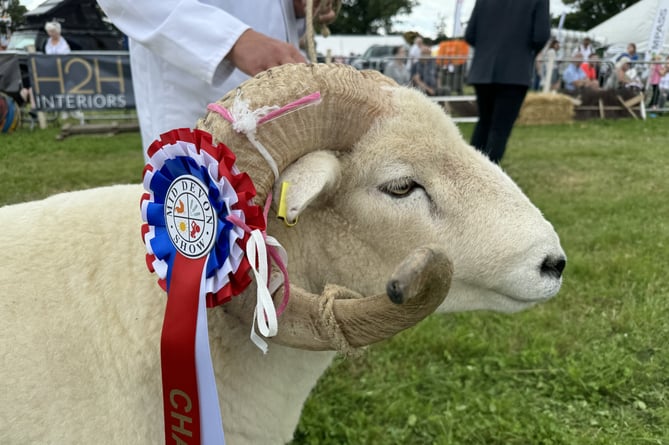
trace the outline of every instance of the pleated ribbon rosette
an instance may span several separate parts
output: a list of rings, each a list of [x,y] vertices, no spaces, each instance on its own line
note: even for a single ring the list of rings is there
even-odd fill
[[[277,316],[268,287],[268,272],[270,255],[285,272],[285,253],[275,240],[265,235],[266,217],[262,208],[251,201],[257,193],[250,177],[235,167],[235,155],[223,144],[213,145],[211,135],[201,130],[179,129],[164,134],[149,147],[150,159],[144,170],[143,184],[146,191],[141,200],[141,210],[143,219],[142,234],[147,250],[146,260],[149,270],[158,274],[160,285],[168,294],[165,316],[161,338],[161,360],[166,443],[219,444],[224,443],[222,423],[209,347],[206,308],[225,303],[246,289],[252,281],[250,274],[254,274],[258,286],[256,313],[251,334],[252,340],[266,352],[266,344],[255,334],[255,325],[265,337],[276,335]],[[272,245],[273,256],[268,254],[268,245]]]

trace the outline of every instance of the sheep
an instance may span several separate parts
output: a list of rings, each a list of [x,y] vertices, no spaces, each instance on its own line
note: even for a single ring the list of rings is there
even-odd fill
[[[265,356],[248,339],[252,309],[248,292],[208,312],[209,339],[227,444],[281,444],[290,440],[309,392],[340,349],[373,343],[411,325],[434,311],[492,310],[513,313],[552,298],[559,290],[566,258],[554,229],[517,186],[500,168],[469,146],[443,110],[416,91],[399,86],[378,73],[337,65],[288,65],[266,71],[216,102],[228,110],[241,99],[253,110],[268,105],[282,105],[319,91],[320,103],[297,109],[257,128],[255,136],[276,163],[278,178],[247,135],[239,132],[217,112],[209,111],[196,125],[236,152],[238,169],[249,173],[257,189],[256,203],[263,203],[269,193],[279,199],[279,183],[291,183],[285,197],[287,223],[269,217],[267,232],[279,240],[288,251],[292,299]],[[157,443],[164,439],[160,373],[159,338],[166,297],[145,265],[146,249],[139,234],[141,185],[129,184],[59,194],[43,200],[0,207],[2,259],[0,266],[0,342],[3,358],[1,367],[0,442],[16,444],[49,443]],[[329,297],[341,329],[335,333],[320,324],[315,306]],[[404,304],[388,303],[385,294]]]

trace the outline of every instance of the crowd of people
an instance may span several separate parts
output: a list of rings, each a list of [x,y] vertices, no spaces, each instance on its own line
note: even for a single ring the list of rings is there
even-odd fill
[[[545,47],[537,54],[533,68],[534,72],[529,89],[536,91],[550,91],[573,95],[577,95],[584,91],[597,91],[626,89],[633,92],[643,92],[648,98],[647,104],[651,110],[662,109],[667,105],[669,90],[669,56],[654,55],[649,62],[641,59],[634,43],[629,43],[625,51],[612,58],[606,58],[593,44],[591,38],[585,37],[582,41],[568,52],[563,51],[561,43],[557,38],[551,38]],[[429,95],[463,94],[463,86],[467,84],[472,59],[466,55],[455,57],[456,64],[451,63],[449,57],[441,52],[441,44],[438,50],[418,36],[410,47],[398,45],[382,70],[387,75],[401,84],[415,87]],[[465,44],[463,39],[450,39],[448,43]],[[448,75],[454,76],[457,82],[448,85]]]
[[[400,84],[414,87],[427,95],[463,94],[464,84],[471,84],[476,95],[479,118],[471,143],[486,153],[496,162],[500,162],[512,127],[528,90],[546,90],[574,94],[582,91],[625,88],[650,91],[652,108],[664,108],[669,91],[669,58],[654,57],[651,64],[642,63],[633,42],[613,63],[603,59],[587,36],[569,54],[565,54],[558,39],[550,37],[550,19],[546,0],[526,0],[514,4],[513,11],[502,10],[493,0],[477,0],[464,37],[443,42],[436,49],[419,35],[409,45],[398,45],[380,69]],[[133,81],[144,146],[148,146],[155,136],[168,129],[192,123],[211,97],[218,97],[250,76],[278,64],[307,61],[300,49],[300,34],[304,32],[305,1],[282,0],[259,15],[258,8],[222,0],[218,6],[189,4],[188,21],[200,20],[207,32],[175,35],[174,30],[181,26],[174,8],[180,5],[175,1],[161,3],[160,9],[147,0],[99,0],[100,6],[115,25],[131,39],[130,49]],[[57,21],[46,23],[45,30],[49,37],[41,51],[47,54],[69,54],[70,48]],[[503,15],[517,30],[510,37],[494,30]],[[322,2],[327,6],[318,12],[320,23],[326,24],[336,18],[330,2]],[[213,20],[220,25],[216,34],[205,24]],[[641,65],[647,68],[648,86],[639,73]],[[157,110],[179,110],[172,113],[153,112]],[[151,8],[152,15],[140,14]],[[165,90],[173,91],[171,95],[160,94]]]
[[[400,45],[394,48],[392,56],[383,67],[383,73],[392,78],[401,85],[411,86],[430,96],[454,93],[462,95],[465,81],[465,65],[467,61],[468,46],[463,39],[450,39],[439,44],[436,54],[429,42],[417,35],[409,49],[404,45]]]
[[[662,56],[655,55],[650,64],[641,61],[635,43],[629,43],[627,50],[612,61],[602,60],[589,37],[585,37],[570,54],[562,53],[560,40],[554,38],[537,54],[530,89],[556,91],[572,94],[585,90],[593,90],[627,88],[641,91],[646,88],[641,73],[645,74],[648,80],[648,94],[651,98],[649,106],[654,109],[666,106],[668,90],[666,86],[669,81],[669,56],[663,60]],[[463,39],[451,39],[440,44],[436,50],[418,34],[410,46],[400,45],[394,48],[392,56],[381,70],[402,85],[413,86],[428,95],[463,93],[471,60],[468,56],[468,47]],[[71,51],[67,40],[63,37],[60,23],[56,21],[46,22],[44,29],[49,37],[41,50],[47,54],[67,54]],[[0,48],[6,47],[8,36],[3,35]],[[453,48],[458,48],[456,56],[452,58]],[[348,63],[344,58],[335,58],[339,62]],[[550,68],[548,60],[554,60]]]
[[[537,57],[535,65],[535,76],[533,86],[534,90],[543,90],[547,81],[549,91],[558,91],[568,94],[577,94],[588,90],[593,91],[627,89],[633,92],[643,92],[650,98],[649,105],[651,110],[663,108],[667,102],[669,89],[661,87],[669,82],[669,56],[653,55],[650,61],[641,60],[635,43],[629,43],[625,51],[611,59],[604,60],[593,47],[591,39],[586,37],[570,54],[565,54],[560,51],[560,42],[556,39],[552,39],[544,50]],[[554,61],[549,76],[547,73],[549,60]]]

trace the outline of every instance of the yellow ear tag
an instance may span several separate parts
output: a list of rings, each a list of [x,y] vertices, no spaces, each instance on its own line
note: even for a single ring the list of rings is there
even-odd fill
[[[299,218],[296,218],[294,222],[289,222],[286,215],[286,198],[287,194],[290,184],[286,181],[282,182],[277,217],[283,220],[286,226],[291,227],[297,224]]]

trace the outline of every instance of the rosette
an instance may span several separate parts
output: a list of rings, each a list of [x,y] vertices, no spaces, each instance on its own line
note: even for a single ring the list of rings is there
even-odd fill
[[[154,142],[148,150],[150,159],[145,168],[143,182],[147,192],[141,199],[142,218],[146,222],[141,229],[147,249],[146,259],[149,270],[158,274],[160,286],[167,291],[170,287],[177,246],[183,247],[182,253],[192,258],[208,254],[206,262],[205,287],[207,308],[224,303],[243,291],[252,282],[249,273],[251,267],[243,249],[251,235],[238,224],[233,224],[230,220],[240,221],[251,230],[265,231],[265,221],[262,208],[251,201],[257,192],[249,176],[238,171],[234,164],[236,157],[225,144],[212,145],[211,135],[200,130],[178,129],[162,135],[160,140]],[[181,177],[188,178],[190,182],[174,183]]]
[[[179,129],[164,134],[148,148],[149,161],[144,170],[143,183],[147,192],[141,197],[142,234],[147,250],[146,260],[149,270],[158,274],[160,285],[168,294],[161,337],[161,364],[166,442],[170,438],[182,443],[224,444],[223,430],[209,345],[206,309],[226,302],[246,289],[251,282],[250,271],[254,275],[257,287],[255,314],[250,339],[266,353],[268,344],[255,332],[256,326],[263,336],[269,337],[277,334],[277,315],[268,285],[276,290],[279,280],[285,284],[284,304],[289,292],[285,251],[276,240],[265,233],[269,199],[265,209],[252,203],[256,191],[250,177],[235,167],[235,155],[223,144],[213,145],[211,135],[201,130]],[[269,281],[270,257],[283,273],[283,279]]]

